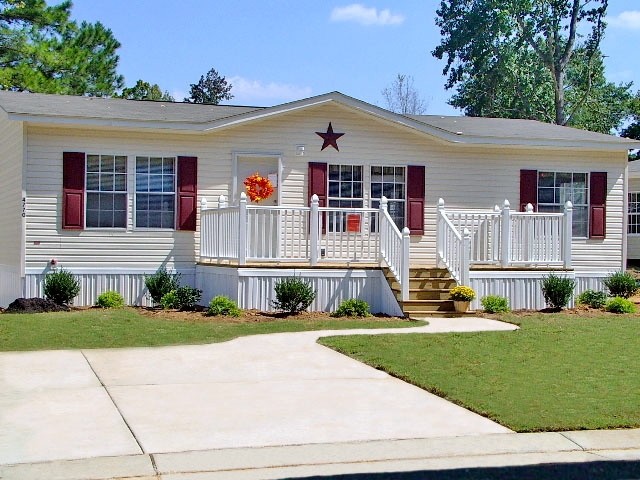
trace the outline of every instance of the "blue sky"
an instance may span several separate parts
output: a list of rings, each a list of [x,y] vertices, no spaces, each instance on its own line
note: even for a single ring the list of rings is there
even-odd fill
[[[180,101],[186,95],[190,86],[212,67],[233,83],[231,104],[268,106],[335,90],[384,107],[381,91],[400,73],[413,76],[415,87],[427,102],[429,114],[459,114],[446,103],[451,93],[444,90],[443,61],[438,61],[430,53],[439,42],[439,32],[433,20],[440,0],[348,1],[288,0],[183,0],[179,2],[163,0],[74,0],[72,15],[75,20],[100,21],[111,29],[120,43],[120,71],[129,87],[138,79],[157,83]],[[637,39],[640,34],[640,0],[610,0],[608,15],[609,26],[601,48],[606,56],[607,78],[615,83],[633,81],[635,90],[640,89]]]

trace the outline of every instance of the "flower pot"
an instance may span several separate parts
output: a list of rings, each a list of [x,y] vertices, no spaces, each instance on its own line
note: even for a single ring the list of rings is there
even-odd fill
[[[463,313],[467,311],[469,307],[470,303],[470,301],[453,301],[455,311],[459,313]]]

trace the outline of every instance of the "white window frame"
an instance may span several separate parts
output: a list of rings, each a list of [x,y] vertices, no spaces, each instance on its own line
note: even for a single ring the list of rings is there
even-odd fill
[[[132,189],[133,201],[133,230],[146,231],[176,231],[177,199],[178,155],[154,154],[135,154],[132,161],[133,175]],[[138,192],[137,187],[137,162],[139,158],[146,158],[148,162],[152,158],[172,159],[173,159],[173,192]],[[138,198],[138,193],[142,194],[159,195],[167,196],[171,195],[173,198],[173,221],[171,227],[149,227],[137,226],[137,220],[138,210],[137,206]]]
[[[541,211],[540,207],[554,207],[554,210],[544,210],[547,212],[564,212],[564,204],[558,203],[540,202],[540,188],[552,188],[556,190],[560,188],[555,186],[555,179],[558,174],[572,175],[571,192],[573,191],[573,175],[579,174],[585,176],[585,203],[577,203],[572,199],[567,199],[572,201],[575,216],[576,207],[586,209],[586,225],[584,234],[579,235],[573,234],[571,238],[578,239],[585,239],[589,237],[590,214],[590,173],[587,171],[552,170],[537,170],[537,188],[536,192],[537,198],[538,211]],[[549,174],[554,173],[554,187],[541,187],[539,179],[541,174]]]
[[[369,186],[370,206],[375,209],[374,203],[378,201],[378,209],[381,198],[377,197],[374,197],[373,188],[373,183],[382,183],[382,193],[384,196],[384,184],[389,182],[384,182],[384,168],[394,168],[394,180],[393,184],[395,190],[395,185],[399,184],[403,185],[404,195],[402,199],[388,198],[389,203],[393,202],[397,203],[402,202],[403,206],[403,219],[404,225],[396,225],[400,231],[406,226],[407,220],[407,165],[394,165],[374,164],[369,166]],[[373,175],[372,168],[382,168],[383,182],[373,182]],[[395,182],[395,168],[401,168],[404,172],[404,183]]]
[[[628,217],[627,234],[633,236],[640,236],[640,191],[629,191],[628,194],[628,211],[627,213]],[[639,221],[633,222],[632,220],[632,215],[636,217]],[[630,231],[635,228],[634,232]]]
[[[121,153],[98,153],[92,152],[90,153],[85,153],[84,191],[84,230],[93,231],[126,231],[129,223],[129,177],[128,156]],[[95,193],[105,193],[122,194],[125,198],[125,225],[122,227],[113,227],[87,226],[88,212],[88,196]],[[125,160],[125,173],[117,175],[124,175],[125,179],[125,191],[113,190],[112,191],[90,190],[89,188],[88,175],[97,172],[89,172],[88,163],[90,155],[99,157],[100,165],[102,164],[102,157],[113,157],[115,162],[115,157],[123,157]],[[102,174],[101,167],[98,173],[99,179]]]

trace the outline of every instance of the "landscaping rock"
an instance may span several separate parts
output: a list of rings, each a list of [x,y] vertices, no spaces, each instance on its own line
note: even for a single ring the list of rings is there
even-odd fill
[[[18,298],[11,303],[5,311],[4,313],[39,313],[48,312],[69,311],[69,306],[59,305],[51,300],[40,298]]]

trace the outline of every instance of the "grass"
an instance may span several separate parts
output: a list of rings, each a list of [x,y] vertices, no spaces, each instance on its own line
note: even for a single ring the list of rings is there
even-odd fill
[[[481,414],[519,432],[640,427],[640,317],[630,315],[585,317],[562,314],[538,314],[526,317],[502,316],[505,320],[521,324],[521,330],[512,332],[491,332],[459,334],[426,334],[332,337],[319,339],[321,343]]]
[[[240,336],[270,333],[331,329],[406,327],[421,325],[425,323],[391,318],[387,320],[357,319],[316,319],[292,317],[252,323],[238,323],[235,319],[208,321],[204,316],[194,320],[179,320],[146,316],[131,308],[106,310],[96,309],[56,313],[24,314],[0,314],[0,351],[21,351],[30,350],[107,348],[212,343],[226,341]]]

